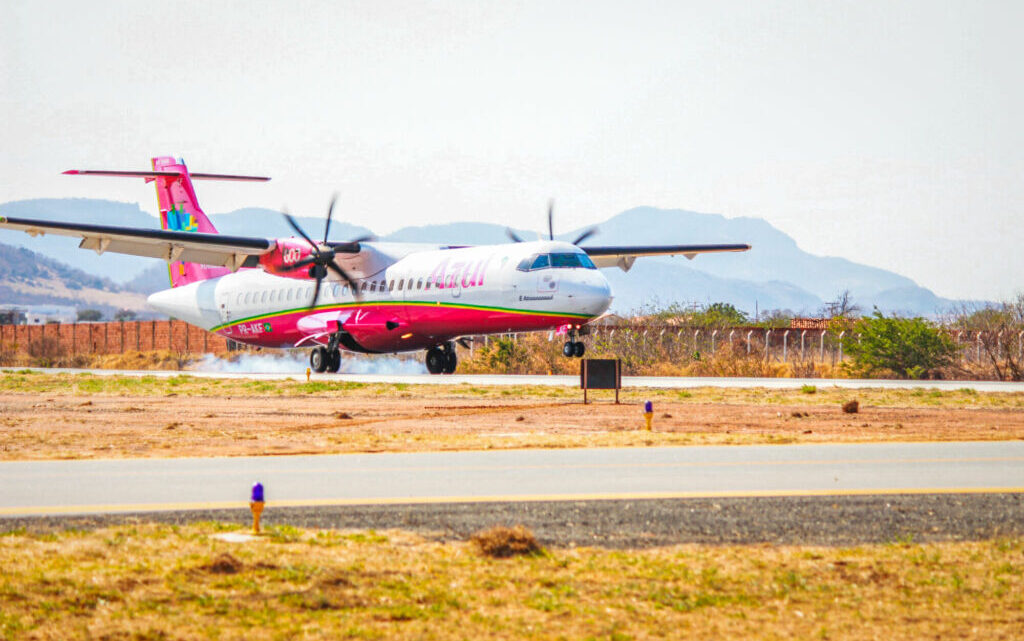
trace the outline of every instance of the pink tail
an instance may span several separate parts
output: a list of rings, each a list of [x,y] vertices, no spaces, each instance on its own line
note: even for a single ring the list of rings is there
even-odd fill
[[[157,157],[152,159],[154,176],[146,179],[155,181],[162,229],[187,232],[217,233],[216,229],[201,209],[194,191],[191,178],[183,160],[170,157]],[[195,263],[176,261],[169,263],[169,274],[172,287],[177,287],[223,275],[231,271],[226,267],[212,267]]]
[[[192,179],[201,179],[239,181],[266,181],[270,178],[262,177],[198,173],[190,175],[183,160],[170,157],[157,157],[152,159],[153,171],[70,170],[63,173],[74,175],[93,175],[123,177],[141,177],[156,183],[162,229],[183,232],[218,233],[215,228],[200,208],[192,184]],[[200,264],[176,261],[169,263],[169,274],[172,288],[216,277],[231,272],[227,267],[212,267]]]

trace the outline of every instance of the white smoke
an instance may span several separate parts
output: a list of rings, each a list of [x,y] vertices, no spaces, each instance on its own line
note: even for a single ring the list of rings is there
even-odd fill
[[[204,355],[202,359],[194,363],[189,369],[201,372],[252,374],[262,373],[273,374],[304,374],[309,364],[307,350],[283,350],[271,352],[238,352],[221,357],[211,354]],[[342,361],[339,373],[348,374],[408,375],[428,373],[422,359],[411,356],[399,356],[391,355],[369,356],[342,351]]]

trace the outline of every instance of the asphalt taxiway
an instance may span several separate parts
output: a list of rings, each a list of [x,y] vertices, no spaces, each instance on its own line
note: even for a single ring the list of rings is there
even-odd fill
[[[250,485],[257,480],[265,485],[268,504],[281,507],[312,506],[662,499],[725,497],[867,496],[873,494],[1024,493],[1024,441],[993,442],[889,443],[441,452],[268,457],[42,461],[0,462],[0,516],[16,516],[245,508]]]

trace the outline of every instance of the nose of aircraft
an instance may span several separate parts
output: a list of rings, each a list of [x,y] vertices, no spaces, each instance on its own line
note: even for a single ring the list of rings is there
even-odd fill
[[[574,311],[592,316],[598,316],[602,314],[610,307],[613,297],[610,285],[604,275],[596,270],[576,270],[570,283],[563,283],[560,287],[571,302]]]

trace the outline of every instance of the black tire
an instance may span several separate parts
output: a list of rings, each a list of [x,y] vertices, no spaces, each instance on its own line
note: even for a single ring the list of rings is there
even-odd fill
[[[332,373],[336,373],[340,370],[341,362],[341,357],[340,350],[336,349],[328,353],[326,368],[326,371]]]
[[[322,373],[326,370],[328,358],[326,349],[321,346],[313,349],[310,354],[310,366],[313,371],[318,373]]]
[[[584,343],[580,342],[576,342],[574,345],[574,356],[578,358],[582,358],[585,352],[585,347]]]
[[[441,374],[444,370],[447,364],[447,355],[443,350],[437,347],[434,347],[427,350],[425,359],[425,363],[429,373],[434,374]]]
[[[573,357],[575,352],[574,343],[572,342],[566,342],[563,346],[563,355],[566,357]]]
[[[443,371],[444,374],[452,374],[456,371],[457,365],[457,356],[455,350],[451,349],[452,350],[446,350],[445,354],[446,358],[445,365]]]

